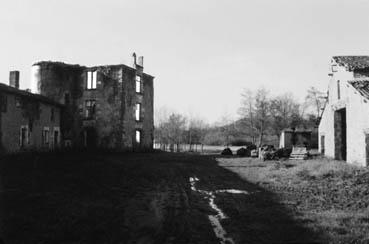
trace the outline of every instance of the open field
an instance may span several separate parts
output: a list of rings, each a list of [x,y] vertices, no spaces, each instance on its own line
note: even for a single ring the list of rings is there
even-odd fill
[[[258,185],[277,195],[278,201],[286,207],[292,213],[296,221],[305,223],[305,226],[314,231],[322,231],[330,243],[369,243],[369,236],[368,232],[369,226],[369,170],[366,168],[360,168],[349,165],[343,162],[324,159],[319,159],[303,161],[281,161],[283,162],[271,161],[261,162],[255,159],[243,158],[232,158],[226,159],[218,159],[222,166],[236,173],[245,180]]]
[[[192,151],[195,152],[206,154],[219,154],[221,153],[223,149],[227,148],[227,146],[221,145],[202,145],[198,144],[196,145],[192,145]],[[180,147],[180,151],[183,152],[189,152],[190,150],[190,145],[188,144],[181,144]],[[237,150],[246,146],[228,146],[233,152],[235,155]],[[160,149],[160,145],[159,144],[155,144],[157,145],[154,145],[155,149]],[[167,145],[166,148],[167,151],[169,151],[169,145]]]
[[[48,154],[8,156],[0,159],[1,193],[1,203],[1,237],[5,243],[222,243],[215,235],[209,220],[215,221],[219,216],[221,227],[227,233],[224,237],[231,243],[323,243],[327,238],[322,231],[304,219],[296,217],[296,211],[284,202],[279,202],[279,196],[272,190],[266,190],[257,184],[247,181],[236,174],[220,166],[213,157],[197,155],[161,153],[135,154],[131,153],[123,154],[73,153],[75,154]],[[223,217],[219,215],[219,211],[225,212]],[[190,177],[194,179],[190,184]]]

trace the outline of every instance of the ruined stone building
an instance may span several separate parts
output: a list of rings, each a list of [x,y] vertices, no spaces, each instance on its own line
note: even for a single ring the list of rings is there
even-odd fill
[[[321,153],[329,157],[364,166],[369,165],[369,56],[337,56],[332,58],[330,66],[328,93],[327,101],[322,116],[319,127],[319,149]]]
[[[38,95],[25,91],[19,90],[19,71],[12,71],[10,74],[10,85],[0,84],[0,152],[15,152],[25,150],[38,150],[43,149],[47,150],[57,148],[61,146],[60,116],[63,105],[56,102],[43,96]]]
[[[143,72],[143,56],[137,59],[134,53],[133,58],[133,67],[121,64],[89,67],[48,61],[38,62],[32,66],[32,93],[27,93],[29,97],[34,97],[45,99],[42,101],[51,101],[60,110],[55,110],[54,113],[60,115],[60,134],[63,147],[92,148],[100,148],[117,150],[134,149],[153,149],[153,99],[154,95],[153,84],[153,77]],[[19,94],[27,92],[18,90]],[[3,141],[8,140],[3,136]],[[16,91],[16,87],[11,89]]]

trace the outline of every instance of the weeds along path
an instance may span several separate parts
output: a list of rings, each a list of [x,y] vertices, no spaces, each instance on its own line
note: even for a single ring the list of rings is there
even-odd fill
[[[221,235],[216,236],[213,227],[209,221],[209,215],[214,217],[227,235],[223,235],[236,243],[304,243],[319,239],[318,235],[297,222],[291,212],[276,201],[274,194],[241,178],[237,174],[219,166],[213,157],[187,154],[155,153],[100,154],[96,153],[70,153],[64,154],[17,155],[1,158],[0,163],[0,177],[3,190],[0,194],[0,203],[2,214],[0,236],[6,243],[154,243],[162,244],[209,243],[222,243]],[[195,187],[203,193],[191,189],[190,177],[198,177]],[[204,192],[210,192],[215,196],[204,197]],[[218,210],[222,211],[227,218],[220,218]],[[31,164],[37,156],[37,164]],[[236,194],[247,192],[253,194]]]

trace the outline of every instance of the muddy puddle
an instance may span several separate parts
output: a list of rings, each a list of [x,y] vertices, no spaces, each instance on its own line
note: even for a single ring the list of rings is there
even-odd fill
[[[196,188],[196,184],[199,180],[198,178],[194,177],[190,177],[191,190],[194,191],[198,192],[203,195],[204,198],[209,200],[209,205],[217,214],[208,216],[211,225],[217,238],[219,239],[221,244],[235,244],[234,240],[228,236],[227,232],[226,232],[221,223],[221,220],[228,218],[224,213],[215,203],[215,199],[216,197],[214,193],[219,193],[242,194],[250,194],[246,191],[234,189],[227,189],[223,190],[209,191],[201,190]]]

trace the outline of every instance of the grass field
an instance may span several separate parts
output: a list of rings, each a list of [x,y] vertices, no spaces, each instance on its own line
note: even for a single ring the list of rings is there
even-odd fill
[[[100,154],[96,153],[75,153],[63,154],[18,155],[0,158],[0,207],[0,223],[1,237],[4,243],[169,243],[222,243],[216,237],[209,220],[215,213],[213,205],[217,206],[227,215],[220,222],[227,234],[236,243],[322,243],[328,240],[323,230],[318,228],[296,215],[296,211],[290,208],[285,201],[280,201],[278,194],[240,176],[239,172],[235,173],[219,165],[213,156],[187,154],[153,153]],[[197,192],[191,188],[190,177],[195,177],[200,180],[196,183]],[[222,189],[235,189],[245,191],[249,194],[235,194]],[[212,192],[213,206],[209,202],[209,198],[203,192]],[[236,161],[242,165],[248,162]],[[234,162],[227,161],[228,166]]]
[[[236,173],[245,180],[260,186],[277,195],[280,203],[281,203],[292,212],[294,217],[297,221],[305,223],[306,227],[316,232],[323,232],[327,242],[332,243],[369,243],[369,235],[368,231],[369,227],[369,170],[366,168],[359,168],[343,162],[330,160],[321,158],[319,159],[303,161],[281,161],[283,162],[271,161],[261,162],[257,160],[242,158],[234,158],[224,159],[219,159],[222,166]]]

